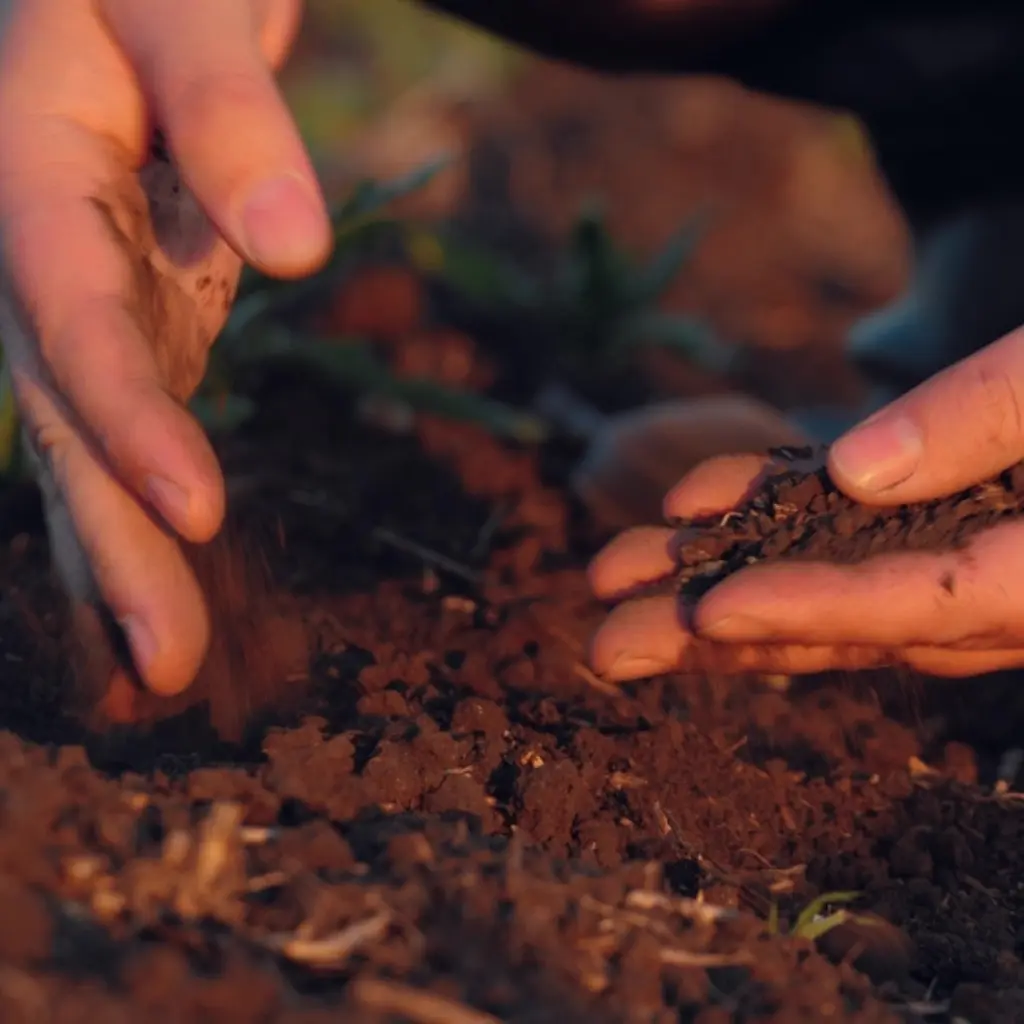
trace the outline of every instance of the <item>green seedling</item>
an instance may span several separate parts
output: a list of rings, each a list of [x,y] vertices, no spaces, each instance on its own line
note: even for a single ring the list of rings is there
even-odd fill
[[[305,368],[342,390],[349,390],[362,395],[375,395],[400,402],[417,411],[427,412],[480,425],[495,435],[527,444],[541,442],[547,435],[547,424],[540,418],[475,393],[447,387],[428,379],[396,377],[365,343],[355,340],[301,336],[289,330],[262,331],[239,353],[236,365],[265,365],[271,362]]]
[[[581,212],[549,281],[540,281],[499,256],[456,237],[440,238],[443,260],[438,276],[471,303],[535,324],[541,337],[555,339],[560,352],[572,361],[617,360],[631,347],[645,343],[674,349],[704,368],[720,371],[728,367],[732,353],[713,341],[701,323],[692,317],[660,311],[658,305],[691,258],[706,229],[709,214],[701,212],[686,223],[653,258],[644,264],[628,255],[613,240],[600,205],[590,204]]]
[[[824,894],[809,902],[801,911],[788,931],[782,932],[780,926],[778,905],[773,903],[769,912],[768,923],[768,932],[773,935],[784,934],[791,937],[815,941],[844,923],[851,922],[870,926],[876,922],[869,916],[856,914],[842,907],[832,909],[838,904],[848,904],[854,902],[862,895],[858,892],[840,891]]]
[[[343,390],[393,399],[413,409],[479,424],[495,435],[525,443],[536,443],[547,435],[547,425],[541,418],[479,395],[443,385],[429,379],[396,378],[363,340],[308,335],[287,324],[289,314],[317,295],[330,292],[346,269],[352,268],[377,244],[398,243],[418,270],[437,268],[444,255],[434,233],[391,217],[386,210],[395,201],[421,189],[449,163],[442,158],[389,182],[363,181],[331,215],[336,245],[327,266],[301,282],[275,282],[253,272],[247,273],[231,316],[212,353],[205,382],[190,406],[208,429],[234,429],[256,411],[251,400],[233,390],[241,371],[273,363],[304,367]]]
[[[270,278],[248,267],[243,273],[235,303],[220,341],[229,343],[239,338],[255,324],[281,315],[300,306],[305,301],[332,288],[345,270],[372,249],[375,243],[403,237],[409,230],[406,225],[387,214],[386,209],[392,203],[420,190],[451,162],[444,156],[391,181],[380,183],[365,179],[356,185],[350,197],[330,213],[335,244],[327,264],[315,274],[298,281],[282,281]]]

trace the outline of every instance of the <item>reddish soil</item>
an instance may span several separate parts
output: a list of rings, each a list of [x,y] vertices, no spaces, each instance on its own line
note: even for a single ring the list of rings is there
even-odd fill
[[[3,657],[0,848],[0,1019],[229,1021],[408,1020],[852,1021],[1020,1019],[1024,978],[1019,959],[1024,813],[1012,796],[992,795],[993,766],[1011,742],[1014,702],[997,685],[972,684],[970,719],[959,713],[964,686],[930,688],[887,677],[806,681],[784,695],[761,681],[671,677],[616,692],[595,684],[580,667],[582,643],[602,611],[588,598],[580,566],[589,546],[560,487],[562,459],[510,450],[472,429],[423,420],[415,437],[395,437],[359,425],[333,392],[280,372],[265,389],[257,422],[222,445],[238,517],[254,535],[263,529],[272,573],[294,598],[315,641],[301,713],[234,746],[215,739],[201,705],[145,734],[85,735],[67,708],[60,604],[47,577],[42,527],[30,491],[7,494],[0,579]],[[857,907],[892,924],[831,932],[817,952],[809,941],[770,934],[764,920],[777,904],[783,931],[814,894],[858,890]]]

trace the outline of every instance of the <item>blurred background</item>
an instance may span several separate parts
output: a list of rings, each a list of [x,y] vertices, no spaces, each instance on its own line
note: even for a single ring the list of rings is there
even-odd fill
[[[665,308],[687,310],[702,316],[723,341],[747,349],[743,384],[782,408],[820,402],[857,407],[865,384],[842,354],[847,331],[856,318],[893,300],[907,284],[910,269],[907,230],[898,208],[880,176],[864,134],[852,118],[755,94],[727,81],[703,78],[610,78],[536,58],[406,0],[309,0],[302,39],[285,74],[285,87],[331,193],[339,197],[359,176],[389,177],[410,170],[442,151],[455,155],[455,163],[405,206],[410,215],[436,220],[474,216],[475,231],[509,252],[533,232],[556,244],[566,237],[585,203],[601,200],[611,234],[628,252],[654,254],[695,211],[707,207],[713,215],[696,251],[662,298]],[[677,366],[669,373],[661,360],[657,380],[669,390],[707,392],[713,382]]]
[[[408,190],[388,212],[422,234],[402,255],[365,251],[332,275],[328,333],[385,342],[390,369],[480,393],[536,415],[581,443],[574,484],[598,520],[613,528],[658,516],[663,491],[703,456],[833,436],[872,406],[872,384],[846,350],[850,327],[904,294],[911,276],[911,234],[859,122],[849,115],[755,93],[731,81],[706,77],[603,76],[533,56],[407,0],[308,0],[303,33],[282,81],[331,199],[341,202],[359,181],[393,181],[446,154],[449,162],[421,188]]]

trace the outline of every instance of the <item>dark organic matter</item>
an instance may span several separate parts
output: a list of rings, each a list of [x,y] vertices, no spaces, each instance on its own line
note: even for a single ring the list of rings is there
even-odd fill
[[[750,565],[779,559],[854,564],[876,555],[907,551],[942,551],[963,547],[976,533],[1006,519],[1024,514],[1024,463],[1017,464],[996,477],[942,499],[890,507],[862,505],[841,492],[832,481],[826,466],[826,448],[774,448],[764,473],[747,498],[733,511],[717,518],[677,521],[679,530],[674,543],[680,588],[684,598],[694,599],[730,575]]]

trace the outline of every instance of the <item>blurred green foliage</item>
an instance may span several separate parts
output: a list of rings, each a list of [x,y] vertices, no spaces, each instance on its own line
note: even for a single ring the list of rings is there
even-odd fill
[[[424,82],[445,83],[477,96],[510,87],[527,56],[496,38],[406,0],[307,0],[304,27],[295,55],[283,74],[283,87],[305,138],[320,161],[345,160],[345,149],[407,91]]]
[[[876,924],[875,919],[865,915],[858,915],[838,905],[855,902],[863,894],[853,891],[837,891],[823,894],[811,901],[802,909],[797,918],[786,934],[792,937],[815,941],[842,924],[851,922],[867,926]],[[780,934],[780,927],[777,903],[772,905],[768,921],[768,929],[771,934]]]

